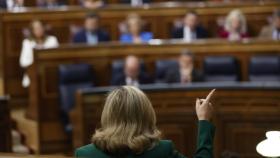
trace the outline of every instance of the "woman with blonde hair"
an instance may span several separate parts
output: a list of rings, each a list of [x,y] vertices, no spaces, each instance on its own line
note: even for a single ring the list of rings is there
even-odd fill
[[[219,32],[219,36],[222,38],[226,38],[229,40],[235,41],[236,40],[240,40],[244,38],[248,38],[249,37],[247,31],[247,24],[245,15],[238,9],[234,9],[236,10],[232,10],[227,16],[225,20],[224,28]]]
[[[174,149],[173,143],[170,141],[160,139],[160,132],[156,126],[156,117],[155,112],[150,101],[142,91],[132,86],[123,86],[112,91],[107,97],[101,118],[101,128],[96,131],[92,138],[92,144],[87,145],[77,149],[75,153],[75,157],[92,158],[110,158],[115,157],[123,158],[127,157],[134,158],[184,158],[184,156]],[[209,94],[206,99],[196,99],[196,112],[199,120],[198,141],[198,146],[194,157],[205,158],[213,158],[213,148],[214,126],[209,121],[212,114],[212,106],[210,102],[211,97],[214,93],[213,89]]]

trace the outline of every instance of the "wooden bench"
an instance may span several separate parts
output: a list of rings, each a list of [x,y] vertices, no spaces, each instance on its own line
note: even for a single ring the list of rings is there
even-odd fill
[[[1,139],[0,148],[0,152],[11,152],[12,147],[11,128],[12,125],[11,125],[10,108],[8,102],[9,98],[4,96],[1,96],[0,99],[0,141]]]
[[[0,153],[0,158],[70,158],[70,157],[59,155],[24,155],[20,154],[8,153]]]

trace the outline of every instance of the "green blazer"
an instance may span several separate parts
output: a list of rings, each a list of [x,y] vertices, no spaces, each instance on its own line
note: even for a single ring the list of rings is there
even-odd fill
[[[195,153],[194,158],[213,158],[213,142],[215,130],[215,128],[210,122],[206,121],[199,121],[198,138],[198,140],[197,149]],[[155,147],[142,153],[143,154],[132,154],[132,153],[126,156],[125,158],[187,158],[181,154],[175,149],[173,144],[171,141],[167,140],[161,140]],[[98,149],[94,144],[90,144],[76,149],[75,153],[75,157],[80,158],[115,158]]]

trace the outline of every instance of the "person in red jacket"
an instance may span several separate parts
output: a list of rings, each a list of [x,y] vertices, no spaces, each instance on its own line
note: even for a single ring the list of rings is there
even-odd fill
[[[250,37],[249,36],[247,32],[247,25],[246,18],[242,12],[240,10],[236,9],[237,10],[232,10],[227,16],[225,20],[224,27],[219,32],[219,37],[224,38],[226,38],[231,41],[235,41],[240,40],[246,38]]]

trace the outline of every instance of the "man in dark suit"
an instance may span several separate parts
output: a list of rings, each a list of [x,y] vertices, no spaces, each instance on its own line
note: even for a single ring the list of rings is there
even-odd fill
[[[38,5],[36,6],[45,8],[50,9],[54,9],[59,7],[64,6],[66,5],[65,1],[61,0],[43,0],[39,1]]]
[[[184,18],[183,23],[183,27],[173,29],[172,32],[172,38],[179,38],[184,39],[184,40],[189,42],[197,39],[206,38],[208,37],[208,32],[201,26],[199,24],[198,16],[196,12],[192,11],[188,12],[187,12]]]
[[[24,0],[0,0],[0,9],[9,9],[7,10],[22,9],[24,6]]]
[[[138,87],[139,85],[152,83],[152,80],[149,75],[144,72],[143,73],[140,69],[140,62],[138,58],[134,56],[129,56],[125,58],[124,72],[119,74],[119,75],[112,79],[112,85],[130,85]]]
[[[184,50],[178,59],[178,67],[172,68],[171,67],[167,69],[166,74],[165,72],[164,82],[169,83],[180,83],[184,84],[194,82],[198,82],[203,81],[203,74],[199,71],[194,68],[193,58],[193,54],[189,51],[188,50]]]
[[[103,42],[110,41],[110,38],[108,33],[103,30],[99,28],[99,17],[98,15],[94,13],[91,13],[87,15],[85,19],[84,26],[85,28],[83,29],[79,32],[74,35],[73,42],[76,43],[81,43],[94,44],[98,44],[99,42]]]
[[[121,3],[130,4],[132,6],[138,6],[149,3],[153,0],[120,0]]]
[[[0,9],[6,9],[7,8],[7,4],[6,0],[0,0]]]

